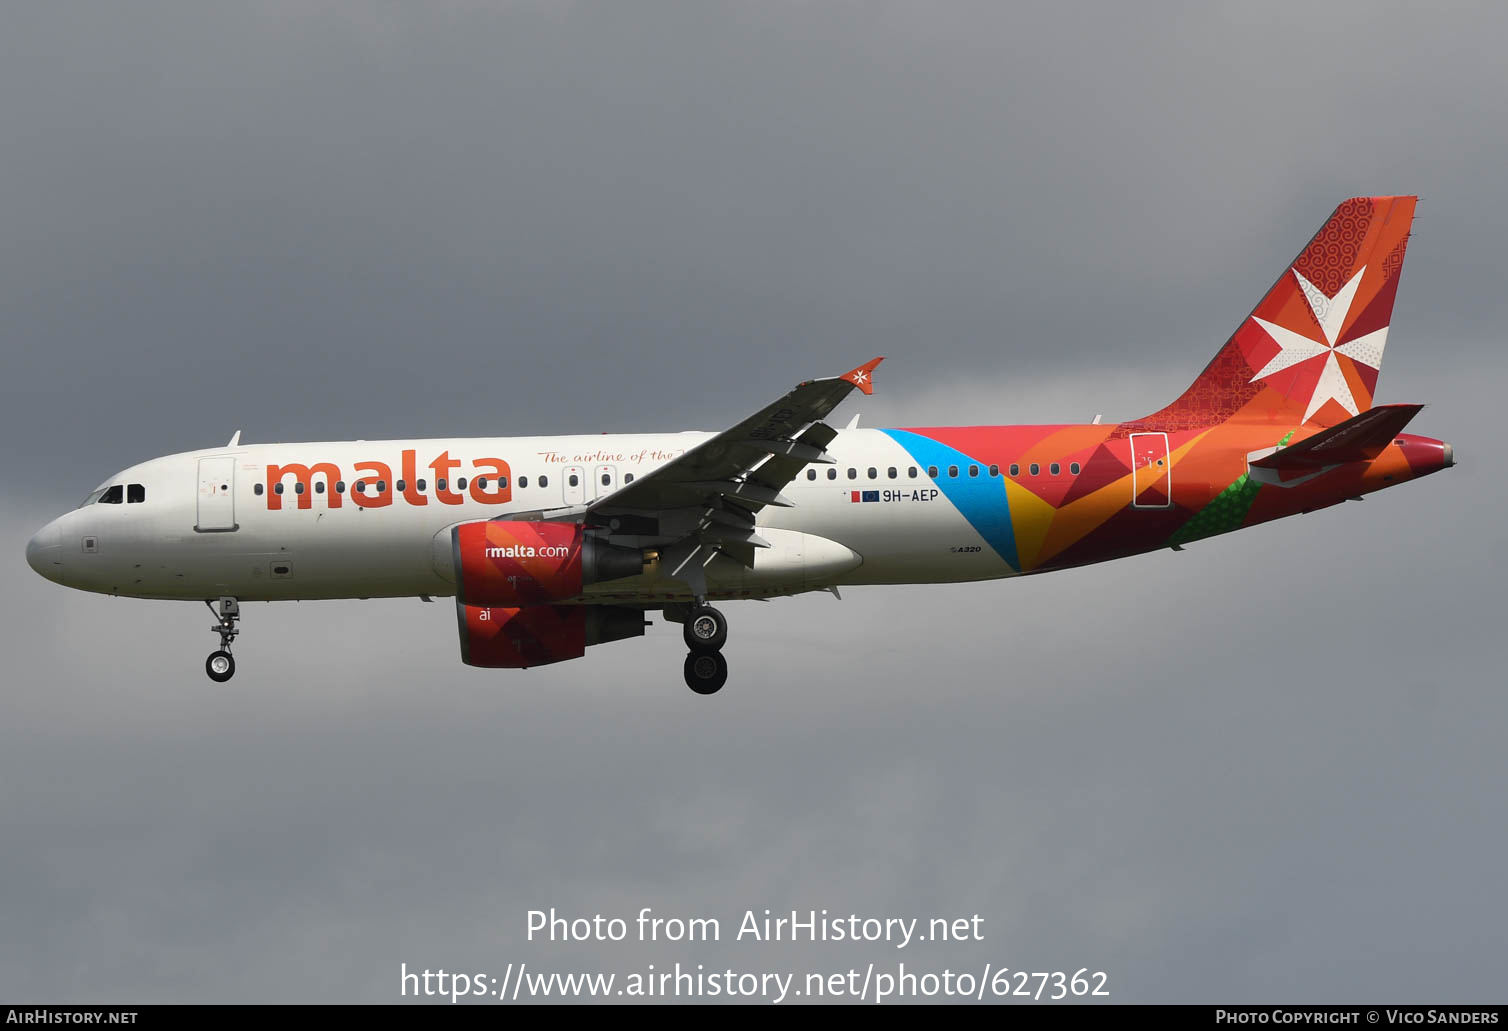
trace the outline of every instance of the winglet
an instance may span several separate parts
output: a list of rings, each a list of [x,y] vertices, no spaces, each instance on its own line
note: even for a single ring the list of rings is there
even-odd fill
[[[859,388],[865,395],[873,395],[873,370],[884,360],[883,356],[877,357],[845,374],[840,378],[849,381]]]

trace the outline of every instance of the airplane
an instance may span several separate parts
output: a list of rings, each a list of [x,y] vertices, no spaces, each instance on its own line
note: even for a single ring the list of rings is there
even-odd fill
[[[870,429],[835,428],[825,421],[851,392],[872,393],[877,357],[837,377],[809,380],[723,432],[244,444],[238,431],[226,446],[156,458],[113,475],[29,540],[26,560],[43,577],[72,588],[124,597],[202,601],[211,608],[220,645],[205,661],[210,680],[229,681],[243,601],[385,597],[454,598],[461,660],[479,668],[527,668],[581,657],[589,647],[644,635],[650,611],[683,626],[685,683],[698,694],[714,694],[727,680],[727,618],[711,601],[772,598],[853,586],[977,581],[1048,572],[1164,549],[1350,500],[1454,465],[1450,443],[1403,432],[1422,404],[1372,404],[1417,197],[1354,197],[1339,206],[1184,393],[1150,416],[1123,423]]]

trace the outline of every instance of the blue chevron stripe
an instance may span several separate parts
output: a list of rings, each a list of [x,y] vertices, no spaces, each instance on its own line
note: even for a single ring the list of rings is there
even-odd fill
[[[892,437],[922,466],[938,466],[940,473],[935,482],[947,498],[979,534],[1014,571],[1021,571],[1003,476],[990,477],[982,467],[979,477],[967,477],[966,466],[980,462],[963,453],[915,432],[885,428],[882,432]],[[952,478],[945,476],[947,466],[960,466],[960,477]]]

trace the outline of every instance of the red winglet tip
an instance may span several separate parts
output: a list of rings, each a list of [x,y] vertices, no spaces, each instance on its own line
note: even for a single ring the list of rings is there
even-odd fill
[[[873,370],[884,360],[883,356],[877,357],[845,374],[841,378],[847,380],[855,385],[866,395],[873,395]]]

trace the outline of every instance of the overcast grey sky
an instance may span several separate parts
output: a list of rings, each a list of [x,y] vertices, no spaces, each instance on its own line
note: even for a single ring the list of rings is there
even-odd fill
[[[1505,915],[1504,484],[1493,464],[1506,376],[1502,178],[1508,159],[1507,13],[1494,4],[300,4],[15,4],[0,33],[0,422],[5,461],[0,646],[9,659],[0,711],[0,999],[125,1001],[392,1001],[399,967],[636,971],[677,961],[801,973],[905,961],[910,969],[1104,969],[1119,1001],[1501,1000]],[[1368,500],[1160,555],[1012,583],[870,590],[731,608],[730,686],[712,700],[689,695],[674,627],[524,674],[462,667],[450,607],[410,601],[250,607],[231,686],[204,680],[208,614],[192,605],[113,600],[57,589],[24,566],[25,538],[115,469],[158,454],[245,440],[721,428],[803,379],[886,353],[876,397],[847,403],[867,424],[1112,419],[1150,412],[1183,388],[1341,198],[1393,191],[1423,195],[1378,398],[1430,402],[1412,429],[1454,441],[1461,466]],[[547,945],[522,941],[528,909],[629,916],[641,907],[735,924],[745,908],[920,917],[982,914],[984,943],[887,947]]]

